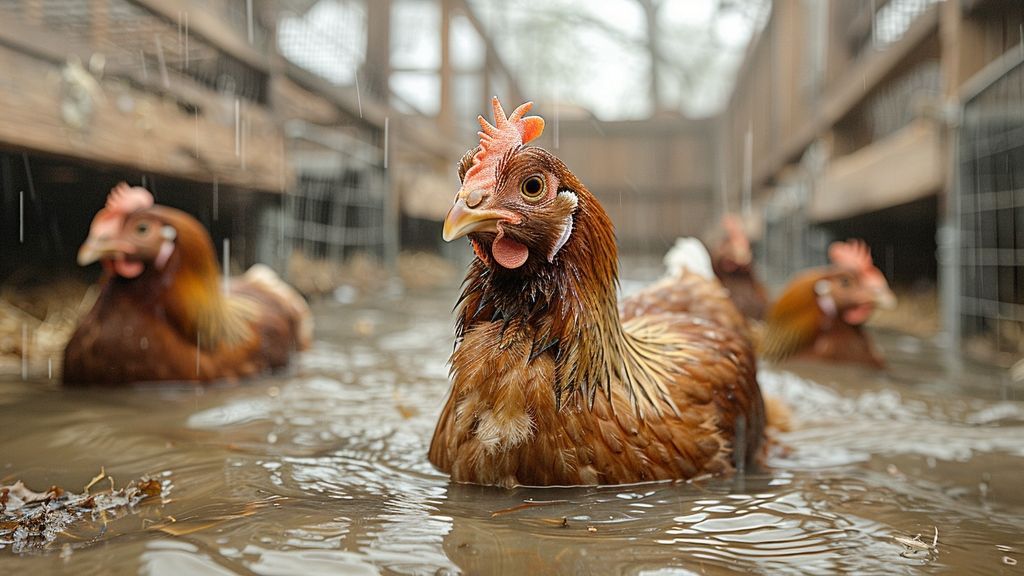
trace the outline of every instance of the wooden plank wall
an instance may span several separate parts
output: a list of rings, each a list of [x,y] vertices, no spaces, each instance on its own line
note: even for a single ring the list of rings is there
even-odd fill
[[[839,158],[876,144],[863,117],[864,105],[923,61],[939,59],[947,104],[958,105],[961,88],[989,63],[1020,44],[1024,14],[1015,0],[950,0],[928,7],[897,40],[877,49],[871,46],[872,10],[881,10],[887,3],[829,2],[824,50],[825,68],[821,91],[807,90],[808,60],[815,48],[809,44],[811,22],[807,3],[799,0],[774,0],[771,17],[751,45],[738,74],[736,86],[720,126],[722,163],[720,176],[731,210],[738,209],[748,169],[755,204],[768,202],[777,185],[802,174],[800,159],[814,141],[823,142],[832,158]],[[751,166],[746,166],[747,131],[752,132]],[[946,179],[945,173],[927,178],[928,183]],[[943,103],[933,102],[933,113]],[[942,192],[949,182],[931,193]]]
[[[679,236],[699,236],[705,232],[708,222],[716,216],[714,204],[715,184],[714,122],[710,120],[691,120],[675,116],[642,121],[604,122],[588,119],[559,121],[557,149],[554,140],[555,127],[550,124],[539,144],[559,157],[600,200],[615,224],[619,246],[625,251],[661,253]]]
[[[244,101],[210,98],[199,105],[137,89],[126,81],[114,79],[98,80],[82,68],[61,67],[0,45],[0,67],[5,73],[0,85],[0,145],[10,149],[71,157],[76,159],[199,181],[211,181],[216,178],[224,184],[266,191],[281,191],[289,176],[281,154],[283,139],[281,132],[265,109]]]

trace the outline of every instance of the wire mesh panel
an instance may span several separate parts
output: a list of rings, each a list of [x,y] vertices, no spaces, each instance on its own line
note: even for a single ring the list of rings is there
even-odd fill
[[[1024,352],[1024,59],[1014,62],[997,62],[1006,71],[966,103],[958,153],[960,177],[957,205],[960,234],[960,285],[959,308],[962,337],[970,349],[990,355],[1016,357]]]
[[[55,43],[84,46],[104,56],[107,71],[115,74],[130,70],[146,78],[160,79],[165,85],[173,81],[169,74],[187,77],[208,88],[254,102],[265,103],[267,98],[267,78],[265,73],[228,54],[191,30],[189,12],[183,9],[171,20],[128,0],[0,0],[0,20],[8,20],[38,29],[52,36]],[[242,36],[252,36],[251,45],[260,49],[266,44],[267,30],[258,20],[246,17],[246,4],[238,0],[207,3],[205,9],[227,22]],[[243,29],[247,19],[253,22],[250,32]]]
[[[385,250],[385,184],[382,178],[371,171],[357,171],[347,170],[337,174],[304,173],[300,175],[296,188],[288,193],[286,215],[290,222],[285,226],[284,235],[293,248],[299,250],[309,258],[339,261],[356,253],[366,253],[382,258]]]
[[[825,249],[828,240],[826,232],[820,228],[812,225],[806,213],[807,197],[808,188],[802,183],[781,188],[773,201],[765,207],[765,229],[764,240],[761,244],[761,259],[764,263],[765,279],[769,285],[782,286],[800,271],[825,262]]]

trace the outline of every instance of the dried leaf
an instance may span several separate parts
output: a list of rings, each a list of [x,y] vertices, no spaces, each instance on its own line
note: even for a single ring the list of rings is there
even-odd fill
[[[141,492],[145,494],[147,498],[150,498],[160,496],[162,492],[162,487],[160,483],[153,479],[139,483],[138,486]]]
[[[91,487],[106,477],[105,468],[101,466],[100,472],[94,477],[90,481],[83,489],[83,493],[88,493]]]
[[[80,523],[86,526],[97,520],[102,522],[99,537],[105,533],[108,514],[114,516],[155,495],[161,495],[164,490],[160,481],[144,478],[136,482],[131,482],[120,489],[115,489],[112,478],[102,472],[85,487],[86,492],[79,494],[68,492],[58,486],[52,486],[45,492],[36,492],[28,488],[20,481],[7,486],[0,486],[0,530],[10,535],[3,545],[10,544],[11,550],[17,553],[28,549],[46,547],[58,538],[93,539],[98,535],[92,534],[85,538],[68,533]],[[99,494],[89,494],[87,490],[104,478],[111,479],[111,491]]]

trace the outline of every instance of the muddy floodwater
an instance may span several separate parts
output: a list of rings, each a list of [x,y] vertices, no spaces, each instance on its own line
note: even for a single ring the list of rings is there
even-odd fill
[[[590,488],[505,490],[451,484],[425,460],[433,426],[448,389],[446,360],[452,346],[453,288],[408,295],[391,289],[359,304],[317,303],[317,342],[293,371],[231,387],[152,386],[113,390],[65,390],[42,374],[23,382],[17,375],[0,382],[0,485],[19,479],[38,491],[56,484],[79,492],[102,468],[119,485],[146,475],[164,480],[163,497],[107,516],[78,523],[47,546],[14,552],[9,545],[0,550],[0,574],[419,574],[827,574],[1018,574],[1024,572],[1024,389],[1001,370],[959,365],[933,343],[897,335],[880,335],[892,367],[885,373],[807,364],[761,367],[764,393],[781,397],[794,409],[795,429],[782,437],[785,447],[762,473],[725,480]]]

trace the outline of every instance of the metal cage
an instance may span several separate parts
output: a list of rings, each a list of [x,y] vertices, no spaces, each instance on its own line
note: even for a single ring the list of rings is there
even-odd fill
[[[1024,54],[1016,49],[991,65],[965,102],[958,146],[958,189],[953,205],[959,234],[957,316],[961,338],[970,350],[993,359],[1005,358],[1011,360],[1024,354]]]

